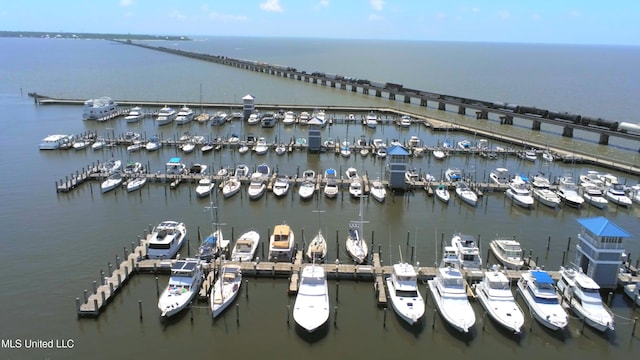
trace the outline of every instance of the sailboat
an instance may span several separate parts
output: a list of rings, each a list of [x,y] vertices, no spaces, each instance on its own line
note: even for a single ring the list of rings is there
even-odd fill
[[[322,231],[320,224],[319,225],[319,229],[316,235],[309,244],[306,251],[306,256],[311,262],[315,263],[319,263],[324,262],[327,254],[327,243]],[[325,212],[322,210],[314,210],[314,212],[320,213]]]
[[[349,234],[346,241],[346,248],[349,255],[354,261],[357,264],[361,264],[365,262],[368,256],[368,247],[362,235],[363,233],[363,224],[362,197],[360,197],[359,221],[351,221],[349,224]]]
[[[226,251],[229,245],[230,239],[225,239],[222,232],[221,225],[218,220],[218,214],[217,207],[211,202],[209,207],[205,207],[211,211],[211,217],[212,233],[202,242],[205,243],[214,244],[215,248],[214,253],[219,254],[223,251]],[[215,210],[215,219],[214,216],[214,208]]]

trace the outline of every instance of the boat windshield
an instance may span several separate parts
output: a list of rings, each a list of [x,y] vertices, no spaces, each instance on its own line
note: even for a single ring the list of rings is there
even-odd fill
[[[450,278],[448,279],[443,279],[443,285],[448,288],[456,288],[463,289],[464,287],[463,279],[459,278]]]
[[[410,291],[400,290],[396,290],[396,296],[399,297],[411,297],[415,298],[418,296],[417,291]]]
[[[493,289],[504,290],[508,290],[510,289],[510,285],[509,282],[505,281],[491,281],[490,284],[490,288]]]

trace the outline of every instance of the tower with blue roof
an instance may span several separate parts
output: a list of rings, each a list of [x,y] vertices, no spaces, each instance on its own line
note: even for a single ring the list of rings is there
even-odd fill
[[[407,161],[409,153],[404,147],[397,145],[387,148],[387,158],[388,160],[386,168],[386,174],[390,189],[404,190],[406,189],[405,174],[407,170]]]
[[[601,288],[608,289],[612,289],[617,287],[617,276],[622,263],[622,259],[624,252],[624,239],[632,236],[615,224],[604,217],[582,218],[576,219],[581,226],[578,238],[576,260],[576,264],[583,272],[594,280]]]

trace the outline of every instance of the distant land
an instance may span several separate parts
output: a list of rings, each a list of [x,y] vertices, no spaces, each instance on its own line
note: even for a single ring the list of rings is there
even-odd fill
[[[100,33],[81,33],[59,32],[29,31],[0,31],[0,37],[19,37],[42,38],[54,38],[77,39],[105,39],[112,40],[110,39],[129,40],[161,40],[184,41],[190,41],[191,39],[185,36],[171,36],[155,35],[133,34],[122,34]]]

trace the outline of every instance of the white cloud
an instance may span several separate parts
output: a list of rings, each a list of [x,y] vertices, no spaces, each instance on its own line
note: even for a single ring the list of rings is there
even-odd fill
[[[282,12],[284,11],[279,1],[280,0],[267,0],[259,5],[262,10],[270,12]]]
[[[176,10],[173,10],[169,15],[169,17],[174,19],[183,20],[187,19],[187,16],[183,14]]]
[[[436,17],[437,20],[443,20],[447,18],[447,15],[444,13],[440,12],[438,13],[437,13],[435,17]]]
[[[385,18],[383,16],[376,14],[370,14],[368,18],[369,21],[383,21]]]
[[[222,14],[216,12],[212,12],[208,14],[208,15],[210,19],[226,23],[243,22],[248,20],[247,16],[242,15]]]
[[[120,0],[120,6],[127,7],[133,4],[133,0]]]
[[[511,13],[507,10],[503,10],[498,13],[498,16],[502,19],[506,20],[511,18]]]
[[[375,11],[382,11],[384,6],[384,1],[382,0],[370,0],[370,4]]]
[[[319,2],[319,6],[324,7],[328,7],[330,2],[328,1],[330,0],[322,0]]]

